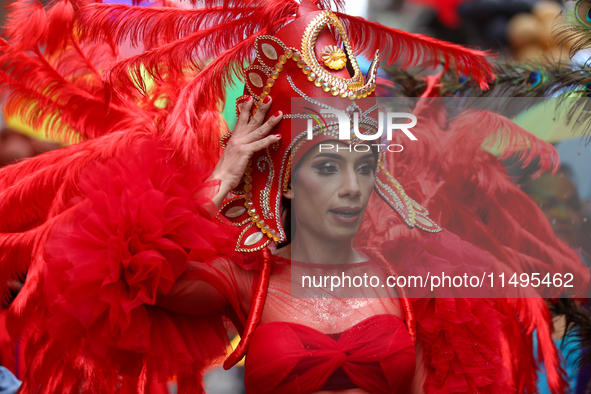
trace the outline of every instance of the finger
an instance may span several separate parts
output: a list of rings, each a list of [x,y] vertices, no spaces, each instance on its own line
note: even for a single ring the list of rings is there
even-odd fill
[[[256,141],[248,145],[248,148],[252,150],[252,152],[257,152],[261,150],[266,148],[274,143],[278,142],[281,138],[281,134],[274,134],[261,139]]]
[[[247,144],[261,139],[267,136],[272,129],[282,120],[283,115],[281,111],[278,111],[262,125],[253,132],[244,137],[244,140]]]
[[[271,105],[273,100],[272,100],[271,96],[266,96],[259,106],[256,112],[252,118],[250,120],[249,124],[253,125],[257,127],[261,125],[262,124],[267,112]]]
[[[250,115],[254,100],[250,95],[247,100],[241,104],[239,116],[237,120],[237,125],[242,124],[242,125],[246,125],[250,119]]]

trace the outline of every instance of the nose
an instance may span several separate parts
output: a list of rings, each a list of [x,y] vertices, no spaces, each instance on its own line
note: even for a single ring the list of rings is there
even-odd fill
[[[342,172],[342,181],[341,185],[339,192],[339,197],[344,197],[353,198],[357,197],[361,195],[361,190],[357,172],[351,169],[346,169],[348,170]]]

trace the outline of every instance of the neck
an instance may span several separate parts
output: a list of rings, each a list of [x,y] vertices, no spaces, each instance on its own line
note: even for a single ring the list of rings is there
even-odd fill
[[[293,260],[310,263],[321,264],[344,264],[361,262],[366,260],[365,256],[355,250],[352,246],[352,240],[342,241],[329,241],[317,235],[298,231],[289,245],[277,251],[276,255]]]

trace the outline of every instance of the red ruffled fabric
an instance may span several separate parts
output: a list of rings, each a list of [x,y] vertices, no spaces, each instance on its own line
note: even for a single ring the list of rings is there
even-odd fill
[[[181,167],[157,141],[150,140],[142,143],[104,164],[94,163],[81,175],[79,186],[85,199],[76,203],[70,214],[56,223],[46,244],[44,281],[49,313],[43,332],[48,334],[54,343],[66,343],[89,359],[96,359],[99,366],[85,380],[100,379],[121,374],[140,379],[139,383],[148,388],[151,375],[157,371],[161,380],[176,374],[195,376],[203,369],[225,355],[228,342],[225,326],[221,317],[204,317],[176,314],[154,306],[159,293],[167,293],[186,269],[188,260],[204,261],[220,255],[220,251],[232,251],[236,237],[231,228],[213,217],[216,208],[211,199],[218,185],[205,180],[209,174],[199,168]]]
[[[504,367],[501,355],[501,334],[506,317],[496,310],[494,299],[454,299],[436,298],[434,299],[418,299],[413,302],[417,325],[417,336],[424,344],[424,355],[427,368],[427,379],[424,385],[425,392],[430,394],[459,393],[487,393],[494,394],[515,392],[514,388],[509,385],[510,379],[509,371]]]

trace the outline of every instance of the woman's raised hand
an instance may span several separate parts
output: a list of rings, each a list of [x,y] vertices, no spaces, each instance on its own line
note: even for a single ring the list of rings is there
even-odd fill
[[[221,181],[220,189],[212,201],[219,207],[229,192],[238,186],[248,164],[254,153],[263,149],[280,140],[281,134],[268,135],[273,128],[282,120],[282,111],[277,111],[267,122],[263,123],[264,118],[272,103],[271,96],[266,96],[254,115],[250,117],[251,111],[254,101],[251,97],[242,104],[235,128],[230,138],[227,142],[225,150],[209,179]]]

